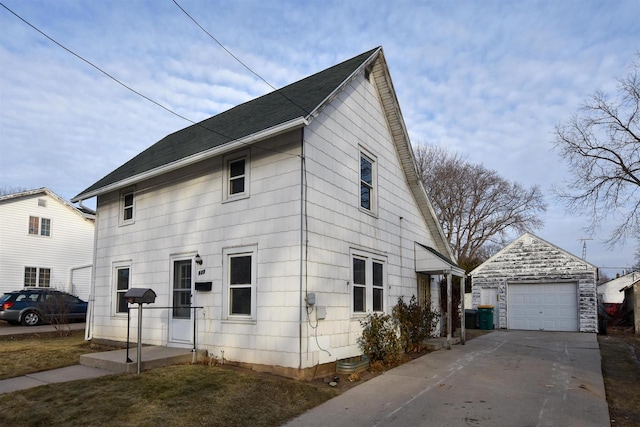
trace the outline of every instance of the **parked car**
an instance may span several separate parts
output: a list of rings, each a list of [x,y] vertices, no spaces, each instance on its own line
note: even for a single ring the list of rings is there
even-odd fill
[[[66,323],[72,321],[86,321],[87,303],[75,296],[65,292],[48,288],[26,288],[21,290],[5,293],[0,299],[0,320],[4,320],[11,324],[21,324],[27,326],[33,326],[43,323],[49,323],[53,322]]]

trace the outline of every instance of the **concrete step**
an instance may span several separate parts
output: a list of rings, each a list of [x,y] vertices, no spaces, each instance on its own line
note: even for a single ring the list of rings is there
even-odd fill
[[[155,368],[184,363],[192,363],[205,355],[204,350],[193,352],[192,349],[164,347],[160,346],[143,346],[141,352],[141,372]],[[130,363],[126,359],[126,350],[118,350],[98,353],[86,354],[80,356],[80,364],[86,366],[103,369],[118,373],[137,373],[137,348],[129,348],[129,355]]]
[[[423,344],[426,349],[430,351],[437,351],[446,348],[447,342],[447,337],[440,337],[438,338],[434,338],[426,340]],[[460,343],[460,337],[451,337],[451,345],[456,345]]]

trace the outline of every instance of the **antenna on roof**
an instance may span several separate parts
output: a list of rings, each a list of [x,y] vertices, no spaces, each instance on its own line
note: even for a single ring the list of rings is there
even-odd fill
[[[587,248],[586,241],[589,240],[593,240],[593,238],[586,238],[582,237],[584,238],[577,239],[583,242],[582,253],[582,259],[585,260],[586,260],[586,252]]]

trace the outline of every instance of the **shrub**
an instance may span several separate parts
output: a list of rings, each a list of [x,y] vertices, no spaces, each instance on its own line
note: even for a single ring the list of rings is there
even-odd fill
[[[439,318],[439,313],[433,311],[428,307],[421,306],[417,301],[415,296],[412,296],[408,304],[405,303],[402,297],[399,297],[397,304],[393,309],[393,316],[399,327],[401,344],[405,352],[416,351],[421,351],[423,341],[431,336],[437,325]]]
[[[397,327],[392,317],[386,314],[377,314],[368,314],[366,318],[359,321],[363,329],[362,334],[358,339],[358,344],[363,352],[369,357],[371,363],[380,362],[385,365],[394,365],[400,358],[402,350],[399,338],[397,334]]]

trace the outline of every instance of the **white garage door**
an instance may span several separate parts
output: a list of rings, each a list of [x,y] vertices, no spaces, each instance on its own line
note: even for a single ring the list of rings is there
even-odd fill
[[[512,284],[508,285],[507,320],[509,329],[559,331],[578,331],[578,300],[576,283],[545,283],[543,284]]]

